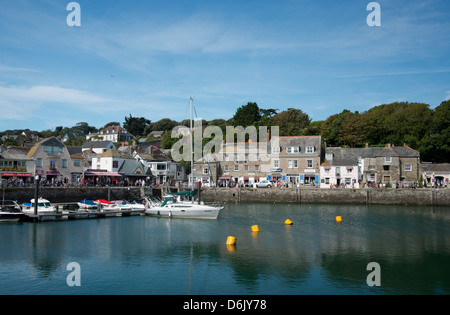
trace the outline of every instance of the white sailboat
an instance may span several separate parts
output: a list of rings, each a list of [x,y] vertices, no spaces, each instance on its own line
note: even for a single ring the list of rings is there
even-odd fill
[[[193,176],[194,168],[193,157],[192,120],[193,100],[191,96],[190,101],[190,136],[191,154],[190,152],[191,160],[191,181],[192,189],[191,191],[175,193],[168,193],[168,195],[163,202],[156,202],[147,198],[145,213],[148,215],[175,218],[209,219],[217,219],[221,210],[225,207],[224,206],[215,204],[211,205],[204,204],[199,197],[198,202],[194,201],[194,189]],[[190,197],[192,200],[185,200],[181,197]]]

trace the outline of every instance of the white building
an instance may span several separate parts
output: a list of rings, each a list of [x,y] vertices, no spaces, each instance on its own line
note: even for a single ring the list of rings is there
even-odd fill
[[[320,167],[320,188],[331,188],[335,187],[354,188],[359,188],[362,177],[362,159],[356,155],[354,150],[346,148],[329,147],[325,149],[325,157],[324,161]]]
[[[152,175],[156,177],[158,184],[163,184],[170,181],[182,181],[186,180],[186,173],[184,167],[179,163],[175,162],[165,155],[158,149],[154,149],[151,147],[147,150],[135,150],[133,153],[133,157],[138,161],[145,167],[150,168]]]

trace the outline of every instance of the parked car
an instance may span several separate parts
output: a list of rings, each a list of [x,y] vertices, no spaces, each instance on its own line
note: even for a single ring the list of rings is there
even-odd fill
[[[259,188],[262,188],[269,187],[269,188],[273,186],[271,182],[267,180],[264,180],[260,182],[255,185]]]

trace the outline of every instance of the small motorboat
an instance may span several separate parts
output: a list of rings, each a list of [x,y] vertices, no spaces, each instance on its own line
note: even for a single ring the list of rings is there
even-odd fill
[[[44,215],[45,219],[52,220],[56,217],[50,215],[55,214],[56,214],[56,208],[52,205],[50,201],[41,197],[38,199],[37,206],[37,214],[40,215]],[[24,203],[21,211],[27,215],[34,215],[35,199],[31,199],[31,203]]]
[[[130,202],[123,200],[118,200],[113,202],[121,209],[119,210],[140,210],[144,211],[145,210],[145,206],[143,203],[139,203],[135,201]]]
[[[21,207],[20,206],[16,201],[8,200],[2,200],[0,203],[0,222],[17,222],[23,218],[25,217],[25,215],[22,211]]]
[[[99,205],[92,200],[83,200],[77,203],[80,211],[88,211],[97,210],[98,206]]]
[[[95,205],[100,203],[102,211],[103,210],[120,210],[120,208],[115,202],[111,202],[103,199],[97,199],[99,200],[94,200]]]

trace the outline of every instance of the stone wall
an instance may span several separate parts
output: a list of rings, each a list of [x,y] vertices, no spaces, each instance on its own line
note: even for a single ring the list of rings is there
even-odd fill
[[[276,202],[299,203],[318,203],[381,204],[414,205],[450,206],[450,189],[442,189],[438,190],[426,189],[333,189],[302,188],[272,189],[264,188],[256,189],[218,188],[217,191],[218,200],[225,202]],[[202,190],[202,199],[205,201],[216,201],[216,190],[210,188]]]
[[[272,188],[247,188],[243,189],[233,188],[203,188],[201,196],[203,201],[216,201],[216,190],[218,195],[218,200],[225,202],[234,202],[309,203],[372,204],[381,204],[439,206],[450,206],[450,189],[350,189],[286,188],[282,189]],[[85,199],[136,200],[143,194],[147,196],[154,195],[161,197],[161,190],[145,188],[143,192],[140,187],[126,187],[114,188],[100,187],[78,188],[55,188],[41,187],[39,195],[54,203],[75,202]],[[4,200],[16,200],[20,203],[29,202],[34,196],[34,188],[5,188],[4,193]]]
[[[89,199],[94,200],[98,199],[113,200],[133,200],[138,199],[141,193],[141,189],[138,187],[126,187],[114,188],[100,187],[78,188],[65,188],[41,187],[40,189],[39,196],[49,200],[53,203],[66,203],[78,202],[85,199]],[[4,200],[15,200],[20,203],[28,202],[35,197],[35,188],[5,188]],[[148,196],[153,194],[152,189],[145,189],[144,193]],[[0,198],[3,199],[3,191],[0,191]]]

